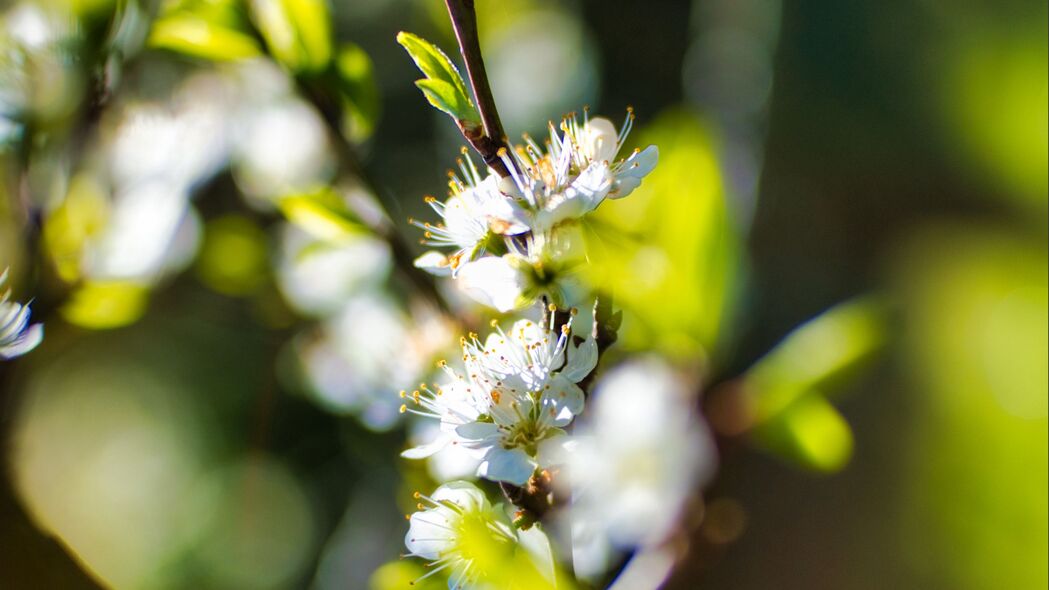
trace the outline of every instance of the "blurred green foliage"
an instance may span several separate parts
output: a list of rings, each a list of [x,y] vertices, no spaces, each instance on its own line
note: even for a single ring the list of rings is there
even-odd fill
[[[251,14],[267,45],[270,54],[280,63],[295,73],[316,73],[324,70],[332,59],[331,19],[326,0],[250,0]]]
[[[753,435],[762,447],[803,467],[819,471],[836,471],[846,464],[852,453],[853,439],[849,425],[824,397],[841,389],[843,382],[885,345],[887,337],[888,315],[883,303],[873,299],[862,299],[837,306],[797,328],[744,374],[741,386],[750,418],[754,423]]]
[[[907,369],[924,394],[912,400],[914,426],[907,447],[906,525],[901,536],[915,568],[961,589],[1046,587],[1047,581],[1049,479],[1047,465],[1049,356],[1049,264],[1043,240],[973,226],[944,226],[917,236],[901,247],[896,283],[905,303],[909,329],[905,343]]]
[[[639,145],[657,144],[660,155],[659,165],[627,199],[605,202],[587,222],[587,251],[592,263],[585,268],[589,283],[598,291],[610,291],[625,313],[619,341],[632,350],[654,350],[678,359],[712,355],[726,334],[722,331],[732,312],[732,302],[740,283],[742,260],[740,238],[729,208],[712,133],[695,115],[682,111],[663,113],[633,139]]]
[[[201,281],[216,291],[230,295],[245,295],[255,292],[263,283],[269,273],[269,261],[266,232],[250,219],[241,215],[232,214],[210,220],[205,227],[204,239],[196,261],[197,274]]]
[[[305,230],[318,239],[330,241],[338,241],[349,236],[358,235],[366,231],[346,205],[342,198],[332,189],[325,187],[313,192],[302,194],[284,196],[278,200],[278,207],[288,220]]]
[[[344,43],[340,48],[336,61],[336,67],[342,91],[344,117],[343,132],[351,141],[358,142],[363,141],[372,135],[381,113],[381,105],[378,87],[374,75],[374,66],[370,57],[361,47],[352,43]]]
[[[152,26],[148,42],[152,46],[211,61],[238,60],[260,56],[262,52],[255,38],[250,33],[248,18],[243,5],[236,0],[184,0],[165,3],[159,16]]]

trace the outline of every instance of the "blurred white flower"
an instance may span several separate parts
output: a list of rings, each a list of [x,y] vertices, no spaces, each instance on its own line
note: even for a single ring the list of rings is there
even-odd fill
[[[456,373],[442,361],[441,365],[451,378],[446,384],[430,387],[425,385],[410,394],[401,392],[408,402],[400,409],[441,420],[441,434],[429,444],[413,448],[402,454],[409,458],[425,458],[453,444],[473,450],[482,458],[476,474],[489,479],[523,486],[537,469],[550,466],[564,435],[563,427],[583,410],[584,395],[576,383],[592,371],[597,361],[596,343],[591,337],[577,345],[572,343],[570,322],[558,332],[528,320],[519,320],[508,333],[498,328],[482,343],[475,335],[462,339],[465,374]]]
[[[160,181],[135,185],[132,189],[118,193],[113,203],[109,219],[104,229],[86,248],[84,262],[85,274],[96,279],[126,279],[144,281],[152,281],[165,271],[175,268],[195,253],[199,236],[199,225],[185,194]],[[181,252],[175,245],[182,245]]]
[[[400,310],[385,294],[365,292],[352,296],[338,313],[325,321],[316,336],[299,338],[297,347],[301,362],[313,393],[322,404],[335,411],[356,414],[365,425],[380,430],[390,428],[399,418],[399,402],[394,384],[417,381],[432,365],[431,360],[438,350],[444,350],[452,338],[443,319],[422,310],[414,310],[410,317]]]
[[[83,272],[92,279],[119,279],[149,283],[191,261],[199,244],[199,221],[190,203],[192,191],[226,164],[229,150],[228,129],[231,83],[217,74],[200,74],[185,80],[168,103],[138,103],[125,107],[104,145],[113,197],[106,225],[84,245]]]
[[[273,198],[310,190],[329,182],[334,166],[326,129],[315,110],[300,100],[289,97],[283,97],[247,110],[238,120],[239,126],[233,158],[235,177],[239,187],[251,196]]]
[[[30,313],[29,304],[23,305],[15,301],[10,301],[10,290],[4,290],[0,295],[0,359],[8,360],[27,353],[35,348],[41,341],[43,337],[43,325],[39,323],[29,325]],[[0,274],[0,290],[8,278],[8,268]]]
[[[69,15],[63,14],[61,10],[55,10],[47,11],[41,4],[33,2],[23,2],[13,7],[5,14],[3,19],[6,31],[13,41],[26,50],[42,50],[68,36],[75,25],[73,18]]]
[[[162,183],[172,192],[188,192],[225,165],[229,154],[228,129],[229,114],[221,97],[210,98],[202,95],[181,104],[174,103],[167,105],[143,104],[127,107],[116,130],[110,149],[108,161],[112,163],[112,174],[115,184],[125,190],[132,190],[140,184]],[[223,85],[223,80],[189,79],[184,86]]]
[[[492,554],[508,553],[514,549],[518,541],[517,536],[500,512],[493,508],[482,491],[471,483],[460,481],[453,481],[440,486],[431,496],[415,493],[419,510],[409,517],[410,527],[405,539],[409,557],[418,557],[428,561],[429,572],[413,583],[449,569],[448,587],[455,590],[468,587],[484,575],[480,563],[490,562]]]
[[[578,425],[567,455],[568,484],[573,495],[573,503],[569,514],[578,535],[590,535],[598,545],[606,541],[621,549],[656,544],[667,538],[679,520],[686,501],[713,472],[716,461],[712,440],[705,425],[695,414],[688,386],[663,361],[648,359],[618,367],[599,382],[591,402],[592,412]]]
[[[379,240],[365,235],[355,236],[336,242],[318,240],[298,226],[288,223],[282,229],[280,235],[280,254],[277,270],[278,285],[291,306],[301,313],[321,317],[337,312],[353,294],[380,284],[388,275],[391,263],[388,245]]]

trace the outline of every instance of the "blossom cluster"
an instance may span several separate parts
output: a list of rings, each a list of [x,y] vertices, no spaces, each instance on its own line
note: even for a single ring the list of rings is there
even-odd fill
[[[483,304],[504,312],[525,307],[543,296],[562,309],[578,301],[584,293],[572,270],[585,261],[585,254],[571,230],[577,221],[597,208],[606,199],[626,198],[654,168],[659,158],[655,145],[620,156],[621,149],[633,125],[634,113],[629,110],[621,131],[605,118],[591,118],[585,109],[582,121],[574,114],[563,119],[558,129],[551,123],[545,149],[526,135],[524,145],[499,149],[498,156],[509,175],[502,177],[489,169],[483,175],[469,158],[460,162],[460,175],[452,173],[450,181],[451,194],[445,202],[427,196],[427,201],[442,220],[437,223],[410,220],[424,230],[424,244],[451,251],[430,250],[415,261],[417,266],[437,275],[453,277],[467,294]]]
[[[606,200],[627,197],[655,167],[659,153],[655,145],[619,156],[635,117],[630,110],[621,129],[584,111],[583,117],[565,116],[542,147],[526,135],[523,145],[498,150],[505,176],[490,168],[482,173],[469,158],[459,160],[459,174],[451,173],[447,200],[426,199],[441,221],[409,220],[424,231],[423,243],[435,248],[416,259],[416,266],[448,279],[479,303],[502,313],[517,311],[523,316],[505,329],[494,319],[487,337],[472,332],[460,340],[461,355],[451,363],[440,360],[438,379],[401,392],[401,411],[431,419],[438,424],[428,439],[401,454],[408,459],[431,459],[450,452],[472,458],[476,476],[529,493],[572,498],[570,505],[553,511],[573,539],[577,572],[599,575],[610,551],[660,544],[669,537],[688,496],[710,462],[708,436],[693,416],[684,384],[668,366],[652,360],[613,371],[595,388],[595,410],[584,417],[588,384],[602,354],[594,327],[601,318],[580,317],[577,309],[593,299],[576,273],[587,260],[578,232],[579,222]],[[491,587],[473,554],[466,529],[485,531],[495,545],[518,542],[517,535],[535,520],[519,518],[508,528],[479,489],[467,481],[454,481],[441,486],[411,517],[406,543],[411,555],[429,560],[432,573],[449,570],[449,587]]]

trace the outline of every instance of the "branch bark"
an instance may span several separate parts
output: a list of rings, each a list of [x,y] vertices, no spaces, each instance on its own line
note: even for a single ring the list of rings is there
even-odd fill
[[[445,0],[449,15],[466,68],[470,84],[482,123],[481,131],[460,125],[460,129],[467,140],[488,166],[504,177],[509,176],[509,171],[499,155],[499,150],[507,147],[506,137],[499,116],[484,64],[480,46],[474,0]]]

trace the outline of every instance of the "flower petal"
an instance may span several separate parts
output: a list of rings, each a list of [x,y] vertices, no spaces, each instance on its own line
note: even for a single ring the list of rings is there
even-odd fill
[[[424,445],[420,445],[406,450],[401,453],[401,457],[409,459],[423,459],[429,457],[442,450],[450,443],[452,437],[445,435],[437,437],[429,443]]]
[[[43,325],[39,323],[31,326],[11,343],[0,347],[0,358],[9,359],[22,355],[32,350],[42,341],[43,335]]]
[[[561,375],[575,383],[577,383],[589,374],[596,366],[598,359],[598,348],[595,339],[590,337],[577,346],[569,345],[569,349],[567,352],[567,362],[564,367],[560,372]]]
[[[576,384],[559,373],[552,378],[547,389],[543,392],[542,403],[543,409],[542,417],[549,424],[560,427],[569,424],[575,416],[582,413],[585,401],[584,393]]]
[[[487,257],[465,264],[458,273],[459,282],[463,291],[478,302],[504,312],[517,308],[523,288],[523,278],[505,257]]]
[[[584,131],[585,135],[583,150],[594,162],[611,162],[618,151],[618,134],[613,123],[606,118],[596,117],[589,120]]]
[[[489,451],[478,470],[478,476],[495,481],[503,481],[517,485],[524,485],[528,481],[535,469],[535,463],[524,450],[518,448],[512,449],[506,449],[496,446]]]
[[[480,441],[499,436],[499,428],[496,424],[488,422],[472,422],[458,426],[455,432],[461,437],[466,440],[473,441]]]
[[[419,268],[436,276],[449,276],[453,273],[451,263],[447,256],[437,251],[429,251],[415,259],[414,264],[415,268]]]

